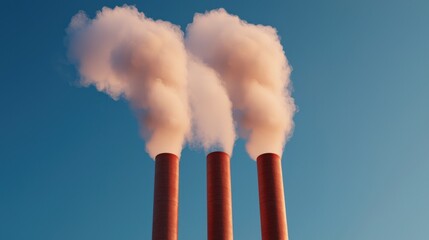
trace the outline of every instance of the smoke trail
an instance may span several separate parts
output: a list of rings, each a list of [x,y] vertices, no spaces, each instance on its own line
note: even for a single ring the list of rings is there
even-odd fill
[[[291,71],[278,36],[274,28],[267,26],[249,24],[238,17],[228,14],[223,8],[202,14],[196,14],[192,23],[187,28],[188,32],[186,43],[188,50],[201,59],[208,65],[217,71],[221,76],[233,105],[242,136],[247,138],[247,150],[250,156],[255,159],[259,155],[266,152],[271,152],[281,155],[287,138],[293,129],[293,115],[295,111],[294,101],[290,94],[290,81],[289,77]]]
[[[77,62],[83,85],[95,85],[98,90],[105,92],[115,99],[122,97],[126,98],[137,114],[143,134],[146,139],[146,149],[152,158],[163,152],[173,153],[179,156],[187,134],[190,128],[190,117],[187,96],[187,54],[183,44],[183,34],[178,27],[168,22],[147,18],[134,7],[127,6],[111,8],[103,8],[91,21],[82,11],[73,17],[67,31],[70,42],[69,50],[70,58]]]
[[[231,155],[235,139],[235,133],[232,115],[232,106],[225,89],[215,71],[205,65],[198,60],[190,56],[189,61],[189,70],[188,74],[189,86],[189,95],[192,112],[194,133],[193,140],[201,143],[206,151],[213,150],[217,148]]]

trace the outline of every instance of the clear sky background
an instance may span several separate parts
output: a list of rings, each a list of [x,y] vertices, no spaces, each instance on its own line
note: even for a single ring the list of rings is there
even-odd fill
[[[284,151],[283,168],[290,240],[400,240],[404,239],[427,240],[429,233],[429,0],[370,0],[202,1],[78,1],[2,1],[0,12],[0,239],[9,240],[138,240],[151,238],[154,163],[144,150],[144,141],[140,138],[136,119],[125,101],[116,101],[92,88],[83,88],[76,85],[77,73],[66,57],[65,30],[72,16],[82,9],[92,17],[103,6],[112,7],[126,3],[135,5],[149,17],[167,20],[185,27],[191,22],[194,13],[221,7],[252,23],[266,24],[277,28],[293,71],[294,97],[299,108],[295,118],[295,132]],[[179,240],[206,240],[205,155],[204,151],[186,149],[182,154],[180,182]],[[237,141],[232,159],[233,216],[235,240],[260,239],[259,205],[257,191],[256,164],[245,153],[243,141]]]

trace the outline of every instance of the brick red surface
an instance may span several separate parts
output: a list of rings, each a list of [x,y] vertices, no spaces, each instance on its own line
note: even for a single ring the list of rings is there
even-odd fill
[[[179,158],[173,154],[167,153],[163,153],[156,156],[155,165],[155,177],[154,196],[153,217],[152,240],[177,240],[178,230],[178,202],[179,180]]]
[[[207,196],[208,218],[208,240],[233,240],[233,235],[232,211],[231,192],[230,161],[229,155],[223,152],[213,152],[207,155]]]
[[[260,155],[257,159],[258,181],[261,228],[262,240],[287,240],[288,238],[286,216],[284,194],[282,174],[281,160],[278,155],[270,153]]]

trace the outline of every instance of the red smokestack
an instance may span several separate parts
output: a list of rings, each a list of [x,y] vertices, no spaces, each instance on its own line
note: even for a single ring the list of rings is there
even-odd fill
[[[213,152],[207,155],[207,196],[208,218],[208,240],[233,240],[232,210],[231,193],[230,164],[230,159],[229,155],[223,152]]]
[[[169,153],[163,153],[156,156],[155,163],[155,177],[154,196],[153,219],[152,240],[177,240],[178,230],[178,194],[179,186],[178,182],[179,176],[179,160],[176,155]]]
[[[266,153],[261,155],[257,158],[258,180],[259,193],[261,226],[262,240],[288,240],[285,204],[282,175],[281,160],[278,155],[271,153]]]

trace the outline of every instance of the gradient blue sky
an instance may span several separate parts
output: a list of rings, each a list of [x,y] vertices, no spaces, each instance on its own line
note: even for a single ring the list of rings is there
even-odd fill
[[[92,16],[103,6],[112,7],[126,3],[135,5],[149,17],[171,21],[184,27],[191,22],[194,13],[222,7],[250,22],[271,25],[277,28],[293,70],[294,97],[299,108],[294,135],[287,145],[283,159],[283,167],[290,239],[295,240],[362,240],[399,239],[427,240],[429,233],[429,19],[429,0],[364,0],[210,1],[105,1],[12,1],[2,2],[0,16],[0,240],[84,240],[151,239],[154,163],[144,151],[144,141],[139,137],[137,122],[125,101],[115,101],[92,88],[81,88],[76,85],[77,74],[72,65],[68,64],[64,42],[65,30],[72,16],[82,9]],[[206,239],[205,152],[185,149],[181,163],[180,194],[179,238],[185,240]],[[232,163],[233,212],[235,239],[260,239],[259,212],[255,163],[245,154],[243,141],[236,142]]]

